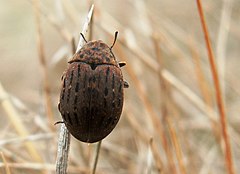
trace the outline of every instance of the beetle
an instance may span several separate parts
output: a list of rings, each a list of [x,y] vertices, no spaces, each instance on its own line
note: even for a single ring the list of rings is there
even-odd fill
[[[63,119],[63,122],[71,134],[77,139],[83,142],[90,143],[98,142],[110,134],[117,124],[120,118],[122,112],[124,96],[123,88],[127,88],[129,86],[127,82],[123,80],[123,76],[120,67],[125,66],[126,62],[118,62],[113,54],[112,49],[116,41],[118,32],[115,32],[115,37],[112,46],[110,47],[101,40],[91,41],[87,42],[82,33],[81,34],[86,43],[79,51],[74,54],[72,59],[68,62],[69,65],[62,78],[62,87],[60,95],[60,101],[58,107]]]

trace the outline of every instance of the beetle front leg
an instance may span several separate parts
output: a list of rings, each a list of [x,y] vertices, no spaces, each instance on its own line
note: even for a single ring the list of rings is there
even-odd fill
[[[120,67],[122,67],[126,65],[126,62],[124,61],[119,61],[118,63]]]
[[[124,88],[128,88],[129,86],[128,82],[126,81],[124,81],[123,84]]]

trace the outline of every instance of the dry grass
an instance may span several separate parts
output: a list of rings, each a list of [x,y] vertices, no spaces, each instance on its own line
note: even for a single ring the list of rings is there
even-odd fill
[[[130,83],[130,88],[125,90],[125,104],[121,119],[114,131],[102,142],[99,156],[96,156],[97,144],[87,144],[79,142],[71,138],[68,167],[68,173],[91,173],[95,158],[99,158],[96,173],[124,173],[203,174],[215,173],[222,174],[232,174],[239,173],[240,150],[239,107],[240,102],[239,77],[239,50],[240,32],[238,23],[240,3],[236,0],[216,1],[185,1],[153,1],[133,0],[117,1],[102,0],[95,1],[94,18],[88,33],[88,37],[94,39],[100,39],[111,45],[115,31],[119,31],[119,36],[113,50],[118,60],[127,61],[127,66],[123,68],[124,78]],[[13,174],[23,174],[55,173],[59,126],[53,126],[55,122],[61,120],[57,107],[61,83],[61,76],[67,65],[67,61],[76,49],[75,45],[78,41],[86,16],[93,1],[69,1],[65,0],[57,1],[0,1],[0,20],[1,24],[0,33],[1,38],[0,45],[1,52],[0,77],[0,137],[0,173]]]
[[[222,135],[224,140],[224,147],[226,166],[229,174],[233,174],[235,173],[233,165],[232,157],[231,146],[229,138],[228,129],[228,125],[226,119],[226,114],[225,107],[223,101],[222,93],[221,89],[217,70],[217,66],[215,62],[215,57],[214,57],[209,35],[206,22],[204,17],[202,5],[200,0],[197,0],[197,4],[200,17],[203,30],[206,44],[206,48],[207,48],[210,65],[211,70],[213,78],[216,96],[216,100],[219,114],[220,118],[221,127],[222,131]]]

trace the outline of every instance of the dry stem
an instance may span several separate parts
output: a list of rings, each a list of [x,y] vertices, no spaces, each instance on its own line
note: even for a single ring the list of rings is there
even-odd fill
[[[61,126],[59,138],[58,143],[58,147],[56,163],[56,173],[59,174],[66,174],[67,168],[68,155],[70,142],[70,134],[65,125],[66,124],[62,124]]]
[[[95,156],[94,163],[93,167],[92,174],[95,174],[98,161],[98,159],[100,151],[102,141],[99,141],[97,144],[96,155]]]
[[[225,160],[227,168],[229,174],[234,174],[234,168],[232,159],[231,146],[229,137],[228,132],[228,127],[226,119],[226,114],[223,100],[221,91],[219,79],[217,69],[215,62],[215,58],[212,50],[209,36],[206,22],[204,16],[202,7],[201,0],[197,0],[197,5],[203,31],[206,45],[206,48],[208,52],[208,56],[210,64],[212,74],[214,83],[216,98],[218,110],[219,112],[220,120],[222,128],[222,133],[225,145]]]

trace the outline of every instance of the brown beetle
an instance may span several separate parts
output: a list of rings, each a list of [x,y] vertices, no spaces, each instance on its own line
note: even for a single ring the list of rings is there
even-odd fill
[[[114,41],[111,47],[107,46],[104,42],[100,40],[87,42],[83,35],[81,34],[86,43],[73,57],[69,62],[69,65],[63,76],[63,84],[60,96],[59,110],[66,126],[69,131],[74,137],[83,142],[92,143],[99,141],[106,137],[115,127],[118,122],[122,112],[123,103],[124,97],[123,92],[123,88],[128,86],[127,82],[124,81],[120,67],[125,65],[125,62],[118,62],[112,52],[112,48],[114,45],[117,37],[117,33],[116,31]]]

